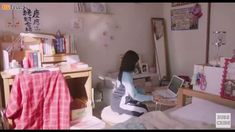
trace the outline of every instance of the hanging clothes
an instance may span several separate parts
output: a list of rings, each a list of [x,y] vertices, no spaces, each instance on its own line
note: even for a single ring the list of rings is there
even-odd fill
[[[60,71],[48,71],[50,72],[45,72],[29,74],[25,73],[16,75],[11,90],[9,102],[6,108],[6,117],[13,120],[13,125],[14,129],[69,129],[70,125],[70,103],[72,99],[67,85],[63,76]]]

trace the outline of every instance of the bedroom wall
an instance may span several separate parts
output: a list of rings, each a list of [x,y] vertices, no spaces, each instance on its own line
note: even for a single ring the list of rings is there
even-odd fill
[[[189,75],[187,76],[191,77],[193,73],[193,64],[204,64],[206,55],[206,43],[207,21],[207,17],[208,3],[200,3],[203,11],[203,16],[199,20],[199,29],[197,30],[172,31],[170,26],[171,22],[170,17],[170,13],[171,9],[175,9],[189,7],[193,6],[193,4],[175,7],[171,7],[171,3],[164,3],[163,11],[167,24],[167,33],[168,35],[170,62],[172,74]],[[232,50],[235,49],[235,43],[234,45],[235,37],[233,36],[235,32],[234,28],[235,18],[233,14],[235,13],[235,3],[211,3],[210,33],[209,52],[209,62],[215,59],[217,48],[212,44],[213,40],[213,31],[226,31],[226,45],[221,47],[219,52],[220,56],[231,57],[232,55]]]
[[[119,60],[120,54],[122,54],[129,49],[134,50],[142,55],[142,59],[150,65],[153,65],[154,60],[153,51],[153,42],[151,32],[150,17],[162,17],[162,5],[157,3],[154,4],[150,3],[107,3],[109,9],[112,14],[111,15],[93,14],[82,14],[74,13],[74,3],[10,3],[16,6],[22,6],[24,5],[28,7],[32,10],[36,8],[40,10],[40,26],[41,32],[45,32],[54,33],[59,29],[63,33],[73,33],[76,38],[76,43],[78,47],[78,52],[80,59],[88,64],[93,67],[93,88],[98,80],[97,76],[100,74],[103,74],[110,71],[117,71],[119,64]],[[0,35],[2,35],[10,32],[17,33],[24,31],[25,27],[23,23],[23,19],[22,10],[15,10],[15,17],[21,22],[21,26],[17,28],[11,28],[7,27],[7,21],[11,19],[11,11],[6,11],[0,10]],[[72,24],[75,19],[82,20],[82,28],[78,30],[73,28]]]
[[[194,4],[190,4],[181,6],[171,7],[171,3],[164,3],[163,11],[164,17],[166,21],[168,39],[169,51],[169,55],[171,71],[171,74],[182,75],[186,75],[190,77],[193,75],[193,68],[194,64],[201,64],[205,63],[206,49],[206,43],[207,21],[207,9],[208,4],[206,3],[200,3],[202,10],[203,15],[199,20],[199,28],[195,30],[180,30],[172,31],[171,28],[171,13],[170,13],[172,9],[178,9],[183,8],[190,7],[194,6]]]
[[[235,3],[212,3],[211,6],[211,24],[210,41],[211,39],[209,54],[209,60],[211,60],[215,59],[217,48],[212,44],[214,36],[213,37],[213,32],[216,31],[226,31],[226,45],[222,46],[221,45],[220,52],[219,52],[221,56],[230,57],[232,56],[232,50],[235,49],[235,36],[234,38],[235,32],[235,28],[234,24],[235,22],[235,18],[234,16],[235,12],[234,7],[235,9]]]
[[[93,25],[97,29],[105,23],[105,19],[111,23],[114,23],[113,28],[107,31],[109,35],[113,34],[114,38],[113,40],[103,40],[107,42],[107,47],[104,46],[104,44],[99,36],[95,38],[94,35],[96,31],[93,29],[88,29],[89,31],[80,34],[79,39],[79,47],[84,50],[80,50],[82,60],[88,60],[88,64],[93,65],[95,69],[94,73],[95,77],[100,74],[106,73],[110,71],[118,71],[119,67],[120,59],[120,55],[127,51],[128,49],[132,49],[141,54],[142,56],[142,60],[146,62],[150,65],[153,65],[154,60],[153,41],[151,33],[151,28],[150,17],[162,17],[162,6],[159,4],[149,4],[151,3],[146,4],[128,3],[123,4],[121,3],[115,3],[109,5],[114,15],[108,16],[89,16],[84,19],[84,21],[88,21],[87,26],[88,27]],[[97,23],[97,25],[94,25],[91,23]],[[115,28],[116,25],[119,28]],[[89,47],[94,47],[90,49]]]

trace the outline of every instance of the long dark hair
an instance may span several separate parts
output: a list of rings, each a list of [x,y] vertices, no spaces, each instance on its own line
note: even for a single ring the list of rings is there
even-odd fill
[[[131,72],[135,70],[135,66],[139,59],[139,57],[137,53],[131,50],[128,50],[124,55],[122,59],[122,60],[118,76],[118,79],[121,83],[122,77],[123,70],[124,71]]]

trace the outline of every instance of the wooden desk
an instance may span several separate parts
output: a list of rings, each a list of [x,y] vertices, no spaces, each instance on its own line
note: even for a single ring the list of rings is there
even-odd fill
[[[78,78],[83,77],[87,77],[86,83],[85,84],[85,88],[87,96],[87,104],[86,104],[89,108],[90,109],[92,109],[92,78],[92,68],[90,67],[86,68],[83,68],[78,70],[68,71],[62,71],[63,76],[64,74],[65,79]],[[5,72],[1,72],[1,75],[3,79],[4,89],[3,87],[4,92],[5,104],[4,106],[6,107],[9,99],[10,93],[10,86],[13,84],[14,76],[10,75]],[[89,110],[91,111],[93,110]]]
[[[235,108],[235,101],[227,99],[220,97],[220,96],[205,92],[194,90],[187,88],[180,88],[178,92],[177,101],[177,107],[181,107],[186,105],[187,102],[186,99],[187,96],[191,96],[193,97],[202,99],[213,102],[214,103],[226,106],[233,108]]]

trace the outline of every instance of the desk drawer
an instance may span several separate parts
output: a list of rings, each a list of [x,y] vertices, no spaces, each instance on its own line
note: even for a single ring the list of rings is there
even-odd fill
[[[84,77],[88,77],[89,75],[89,73],[87,72],[82,72],[76,73],[78,72],[74,73],[67,73],[63,74],[65,78],[66,79],[73,78]]]

